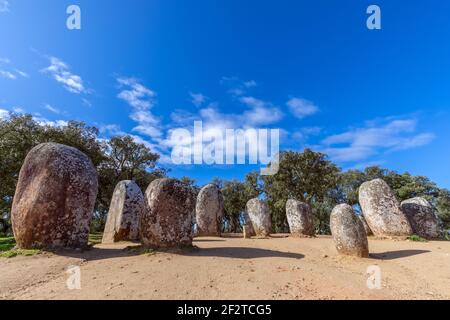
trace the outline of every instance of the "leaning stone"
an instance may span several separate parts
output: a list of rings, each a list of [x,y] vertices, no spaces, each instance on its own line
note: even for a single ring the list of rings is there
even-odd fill
[[[425,199],[420,197],[415,198],[411,199],[402,202],[401,206],[403,211],[407,217],[412,227],[414,234],[426,239],[437,239],[441,237],[442,233],[440,226],[440,222],[438,217],[433,206]]]
[[[370,228],[376,237],[404,237],[412,235],[412,229],[408,220],[402,211],[400,205],[393,192],[386,182],[380,179],[378,179],[362,184],[359,190],[359,199],[363,214]]]
[[[373,236],[373,233],[368,225],[366,220],[363,215],[364,214],[359,214],[358,217],[362,223],[366,232],[367,236]]]
[[[26,249],[31,248],[83,248],[87,246],[91,220],[98,189],[97,172],[90,159],[83,152],[71,147],[54,143],[45,143],[37,146],[31,150],[27,156],[21,169],[12,207],[11,217],[14,234],[18,247]]]
[[[141,242],[146,246],[154,248],[163,248],[192,246],[193,236],[192,220],[195,207],[195,194],[191,187],[184,183],[174,179],[157,179],[150,184],[145,194],[146,208],[141,220],[140,231]]]
[[[123,241],[132,241],[139,240],[139,225],[142,214],[145,207],[144,197],[140,188],[134,181],[122,181],[117,184],[113,194],[109,210],[102,241],[104,243],[111,243]]]
[[[342,204],[335,207],[331,214],[330,221],[330,226],[337,251],[341,254],[365,258],[369,256],[368,243],[367,236],[362,223],[358,218],[350,205]]]
[[[286,202],[286,213],[287,219],[289,226],[291,235],[301,237],[310,237],[314,236],[315,232],[313,217],[311,208],[308,204],[295,200],[291,199]]]
[[[270,211],[267,204],[263,201],[256,198],[249,201],[246,206],[246,210],[248,214],[253,228],[256,236],[261,237],[266,237],[270,235],[272,226],[271,222],[271,218]]]
[[[197,235],[200,236],[220,236],[222,227],[222,220],[224,212],[224,206],[222,193],[217,186],[213,184],[209,184],[201,189],[198,195],[196,205],[196,213]]]

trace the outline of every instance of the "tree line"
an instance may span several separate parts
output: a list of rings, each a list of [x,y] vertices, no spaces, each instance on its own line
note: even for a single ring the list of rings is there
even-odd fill
[[[419,196],[424,197],[434,205],[445,227],[450,229],[450,192],[439,187],[427,177],[412,175],[408,173],[399,173],[376,166],[360,170],[343,171],[328,159],[325,154],[307,149],[302,152],[285,151],[280,154],[280,172],[273,176],[262,176],[257,172],[249,173],[243,181],[233,180],[225,181],[216,177],[212,182],[219,186],[223,193],[225,214],[223,228],[225,232],[238,232],[242,231],[243,215],[247,201],[258,196],[266,199],[271,210],[274,232],[287,232],[288,228],[285,211],[285,204],[288,199],[294,199],[308,203],[313,209],[317,234],[330,234],[329,216],[334,206],[340,203],[348,203],[360,211],[358,203],[358,189],[363,182],[378,178],[384,179],[395,192],[400,201]],[[11,113],[8,117],[0,120],[0,233],[11,233],[10,211],[20,169],[27,154],[36,145],[47,142],[55,142],[75,147],[89,156],[98,172],[99,188],[92,225],[92,231],[102,231],[114,189],[117,183],[123,180],[133,180],[145,191],[150,182],[157,178],[166,177],[170,171],[158,166],[159,155],[127,135],[113,137],[107,140],[99,138],[99,129],[74,120],[62,126],[57,126],[39,123],[30,115],[19,115]],[[190,177],[183,177],[182,180],[198,191],[200,187]]]

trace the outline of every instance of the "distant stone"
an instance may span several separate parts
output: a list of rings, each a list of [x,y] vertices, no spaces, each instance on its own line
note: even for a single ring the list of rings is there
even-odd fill
[[[249,225],[244,225],[243,228],[243,235],[244,239],[249,239],[253,236],[254,236],[253,228]]]
[[[366,232],[367,236],[373,236],[373,233],[368,225],[366,220],[363,215],[364,214],[359,214],[358,217],[362,223]]]
[[[90,159],[83,152],[71,147],[54,143],[44,143],[33,148],[27,156],[21,169],[12,207],[11,217],[14,234],[18,247],[26,249],[31,248],[83,248],[87,246],[91,220],[98,189],[97,172]]]
[[[261,237],[266,237],[270,235],[272,226],[271,219],[270,210],[265,202],[257,198],[249,200],[246,206],[246,210],[250,219],[252,226],[256,236]]]
[[[403,211],[407,217],[410,223],[414,233],[419,236],[426,239],[437,239],[441,237],[442,233],[440,226],[440,222],[438,217],[433,206],[425,199],[420,197],[415,198],[411,199],[402,202],[401,206]]]
[[[286,202],[286,213],[287,219],[289,226],[291,235],[295,236],[304,237],[310,237],[314,236],[315,232],[313,217],[311,208],[308,204],[295,200],[291,199]]]
[[[122,181],[117,184],[113,194],[110,206],[103,236],[103,243],[111,243],[123,241],[132,241],[139,240],[139,227],[141,218],[145,208],[145,203],[143,193],[137,184],[133,181]]]
[[[355,213],[352,207],[346,204],[342,204],[335,207],[331,214],[330,221],[330,226],[336,248],[340,254],[366,258],[369,256],[368,243],[367,236],[362,223]]]
[[[222,193],[216,185],[212,184],[208,184],[200,190],[197,198],[196,207],[197,236],[220,236],[222,229],[222,220],[224,212],[224,206]]]
[[[359,191],[359,199],[363,214],[370,228],[376,237],[404,237],[412,235],[412,229],[408,220],[402,211],[400,205],[393,192],[386,182],[381,179],[378,179],[362,184]]]
[[[192,223],[195,206],[195,194],[191,187],[176,179],[164,179],[157,179],[150,184],[145,194],[146,208],[141,220],[140,231],[141,242],[146,246],[154,248],[165,248],[191,246],[193,239]]]

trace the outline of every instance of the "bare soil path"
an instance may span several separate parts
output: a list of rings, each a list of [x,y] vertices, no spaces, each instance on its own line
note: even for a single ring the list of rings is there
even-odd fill
[[[97,245],[88,251],[48,253],[32,257],[0,258],[0,299],[7,299],[450,299],[450,242],[432,242],[422,243],[405,241],[369,240],[371,259],[360,259],[337,256],[331,237],[320,237],[313,239],[287,238],[277,234],[274,238],[245,240],[239,237],[211,238],[199,238],[194,241],[196,249],[165,252],[144,253],[140,250],[130,249],[131,243],[121,243],[113,245]],[[382,278],[382,288],[377,290],[367,288],[367,268],[372,265],[380,266]],[[81,267],[81,290],[68,290],[66,283],[69,276],[66,272],[67,268],[74,265]]]

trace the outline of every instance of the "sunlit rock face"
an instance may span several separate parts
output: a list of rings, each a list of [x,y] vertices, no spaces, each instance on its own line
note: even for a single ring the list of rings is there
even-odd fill
[[[102,241],[104,243],[112,243],[122,241],[134,241],[139,240],[139,232],[140,220],[145,208],[145,203],[143,193],[137,184],[133,181],[122,181],[117,184],[113,194],[109,210]]]
[[[83,152],[71,147],[54,143],[45,143],[37,146],[30,151],[25,160],[20,172],[11,214],[14,235],[19,248],[55,248],[59,247],[76,248],[83,248],[87,246],[91,220],[98,189],[97,172],[90,159]]]
[[[186,184],[180,181],[173,179],[157,179],[150,184],[145,194],[146,209],[141,219],[140,232],[141,241],[145,246],[159,248],[191,246],[193,239],[193,231],[192,224],[195,205],[195,192]]]
[[[259,237],[265,237],[270,235],[272,227],[270,211],[269,208],[265,202],[256,198],[249,201],[246,206],[246,210],[251,222],[255,235]]]
[[[362,223],[356,215],[352,207],[346,204],[335,206],[330,217],[330,226],[336,248],[340,254],[365,258],[369,256],[369,253],[367,236]]]
[[[198,195],[196,205],[196,212],[197,234],[199,236],[220,236],[221,232],[224,209],[223,197],[221,192],[217,186],[213,184],[209,184],[201,189]]]
[[[286,213],[287,219],[289,226],[291,235],[299,237],[310,237],[314,236],[315,232],[313,217],[311,208],[308,204],[295,200],[291,199],[286,202]]]
[[[401,207],[403,211],[408,219],[415,234],[426,239],[437,239],[442,237],[442,231],[440,225],[440,221],[433,206],[425,199],[420,197],[410,199],[402,202]]]
[[[362,184],[359,191],[359,201],[366,221],[375,236],[382,237],[404,237],[412,235],[412,229],[408,220],[402,211],[400,205],[393,192],[386,182],[380,179],[378,179]]]

